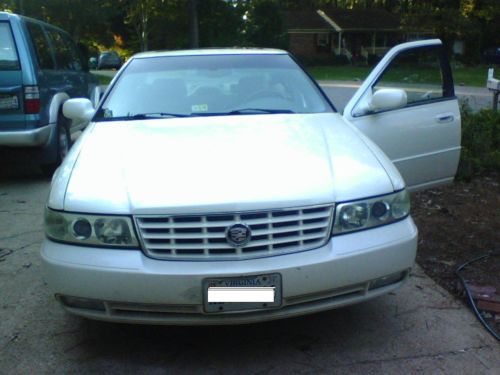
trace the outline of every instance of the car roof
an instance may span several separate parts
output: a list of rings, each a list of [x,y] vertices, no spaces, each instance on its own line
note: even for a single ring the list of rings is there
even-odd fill
[[[9,18],[12,18],[19,17],[15,14],[11,13],[2,11],[1,13],[0,11],[0,20],[4,21],[5,20],[9,20]]]
[[[283,50],[266,48],[207,48],[203,49],[176,50],[168,51],[151,51],[138,53],[133,56],[133,58],[147,58],[156,57],[179,56],[225,55],[270,55],[287,54],[287,52]]]

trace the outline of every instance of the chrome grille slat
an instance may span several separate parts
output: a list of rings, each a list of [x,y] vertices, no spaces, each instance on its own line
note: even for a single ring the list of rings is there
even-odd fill
[[[160,259],[213,260],[243,259],[277,255],[308,250],[319,247],[326,243],[329,238],[333,215],[334,205],[317,206],[287,209],[199,215],[139,215],[134,218],[144,252],[151,257]],[[243,223],[251,227],[252,237],[248,244],[242,247],[235,247],[226,242],[226,229],[237,223]]]
[[[190,238],[196,239],[200,238],[200,233],[187,233],[173,234],[155,233],[151,233],[143,232],[142,235],[143,239],[161,239]],[[252,235],[255,236],[284,233],[291,231],[289,227],[280,228],[260,229],[252,230]],[[324,228],[325,224],[324,222],[314,224],[304,224],[300,227],[302,231],[307,230]],[[225,238],[225,232],[212,233],[206,232],[202,232],[205,239],[214,238]]]
[[[286,243],[289,242],[298,242],[302,239],[303,241],[311,239],[324,238],[325,232],[326,229],[316,235],[292,236],[280,239],[271,239],[252,241],[247,245],[246,244],[245,248],[249,248],[259,246],[263,246]],[[191,244],[181,244],[177,243],[173,245],[174,244],[154,244],[148,243],[148,240],[144,241],[149,245],[150,248],[161,249],[172,249],[173,247],[177,249],[198,249],[202,248],[211,249],[225,248],[223,249],[234,248],[227,243],[225,244],[199,244],[195,243]]]
[[[139,226],[142,229],[154,229],[163,228],[167,229],[176,228],[201,228],[205,227],[209,228],[216,227],[226,227],[231,225],[235,223],[235,221],[215,221],[213,222],[208,222],[204,223],[200,222],[176,223],[167,224],[161,223],[150,223],[140,222]],[[283,217],[268,218],[264,220],[262,219],[255,219],[243,220],[246,224],[251,225],[265,224],[274,223],[278,223],[290,221],[295,221],[312,219],[329,218],[329,216],[324,214],[310,214],[308,215],[299,215]]]

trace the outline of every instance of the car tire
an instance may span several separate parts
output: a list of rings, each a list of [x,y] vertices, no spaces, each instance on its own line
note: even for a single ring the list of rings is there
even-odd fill
[[[69,122],[61,113],[58,118],[57,127],[57,132],[56,136],[57,138],[55,143],[56,151],[56,160],[52,163],[39,165],[41,170],[43,174],[48,177],[52,176],[55,171],[64,159],[69,151],[71,144],[71,138],[69,130]]]

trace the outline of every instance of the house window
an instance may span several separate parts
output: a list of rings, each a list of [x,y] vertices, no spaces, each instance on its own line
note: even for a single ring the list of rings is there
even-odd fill
[[[330,40],[330,35],[327,33],[319,33],[321,34],[317,34],[317,46],[320,47],[325,47],[329,46]]]

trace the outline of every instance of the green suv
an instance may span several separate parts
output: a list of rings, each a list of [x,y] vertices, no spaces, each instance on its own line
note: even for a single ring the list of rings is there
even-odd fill
[[[71,134],[86,127],[86,122],[71,122],[62,115],[62,105],[68,99],[74,97],[89,97],[95,106],[99,98],[99,87],[97,79],[89,73],[86,59],[71,38],[69,34],[58,28],[43,22],[14,14],[0,12],[0,148],[28,148],[33,151],[44,173],[51,174],[64,158],[71,144]]]

